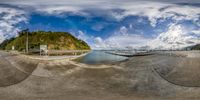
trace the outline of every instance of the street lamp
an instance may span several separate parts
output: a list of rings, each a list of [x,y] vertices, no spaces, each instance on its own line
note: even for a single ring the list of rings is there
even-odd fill
[[[29,45],[28,38],[28,32],[29,34],[28,29],[25,30],[26,34],[26,53],[28,54],[29,51],[28,46]]]

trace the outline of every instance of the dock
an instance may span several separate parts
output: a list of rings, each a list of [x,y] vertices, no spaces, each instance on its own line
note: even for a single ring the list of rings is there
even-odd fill
[[[106,52],[106,53],[114,55],[116,55],[128,57],[141,56],[145,56],[152,55],[155,53],[151,52],[137,52],[133,53],[129,52],[131,53],[127,52],[119,51],[121,52]]]

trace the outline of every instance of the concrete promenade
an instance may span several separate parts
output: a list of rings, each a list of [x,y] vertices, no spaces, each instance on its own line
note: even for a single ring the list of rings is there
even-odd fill
[[[199,52],[195,51],[185,52],[164,52],[153,55],[137,57],[132,57],[127,60],[123,62],[118,62],[111,64],[91,65],[83,64],[69,60],[63,59],[44,60],[38,59],[33,59],[28,57],[24,57],[24,55],[12,54],[0,51],[0,98],[3,100],[200,100],[200,88],[199,86],[200,82],[199,78],[200,74],[199,72],[200,60]],[[197,56],[190,56],[195,55]]]

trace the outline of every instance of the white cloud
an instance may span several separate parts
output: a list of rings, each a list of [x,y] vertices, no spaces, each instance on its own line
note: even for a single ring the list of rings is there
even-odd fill
[[[138,48],[142,46],[145,46],[143,45],[148,43],[147,42],[151,39],[144,38],[143,36],[132,34],[133,35],[128,34],[130,35],[117,35],[111,36],[108,38],[104,40],[103,39],[99,37],[95,38],[95,46],[92,48],[99,49],[126,49],[128,47],[134,48]]]
[[[156,26],[157,21],[158,19],[162,19],[164,20],[168,18],[172,18],[172,19],[177,21],[182,20],[194,20],[194,21],[198,20],[200,12],[200,7],[191,6],[181,5],[165,3],[166,4],[162,3],[156,2],[158,3],[152,2],[137,2],[133,4],[129,3],[123,4],[119,7],[122,9],[125,9],[125,11],[122,16],[121,14],[116,18],[121,18],[125,17],[129,15],[132,15],[148,17],[148,18],[150,21],[152,26]],[[133,5],[137,5],[138,6],[133,6]]]
[[[92,48],[95,49],[103,49],[108,48],[108,44],[104,43],[106,42],[101,39],[103,38],[97,37],[95,38],[94,39],[94,44]]]
[[[95,37],[91,36],[84,32],[80,30],[78,31],[78,35],[76,36],[77,38],[82,40],[89,44],[91,46],[93,46],[94,38]]]
[[[96,15],[100,14],[110,16],[117,19],[118,20],[120,20],[127,16],[131,15],[147,17],[150,21],[152,26],[156,25],[158,19],[163,19],[163,20],[170,17],[175,20],[192,20],[197,23],[199,22],[195,20],[198,20],[200,12],[200,7],[194,6],[180,5],[173,3],[177,0],[172,0],[164,2],[163,2],[156,0],[149,1],[145,0],[127,0],[123,1],[109,0],[89,0],[85,1],[75,0],[59,0],[59,2],[52,0],[35,0],[29,1],[17,0],[15,1],[9,0],[3,2],[6,3],[20,5],[26,5],[32,7],[37,11],[39,11],[43,13],[52,14],[56,14],[58,15],[65,12],[69,12],[77,14],[85,15],[86,16],[90,16],[89,12],[85,12],[85,10],[91,10],[100,9],[103,11],[94,11],[93,13],[97,14]],[[185,0],[184,1],[182,0],[183,1],[178,1],[175,3],[180,2],[196,2],[196,0],[189,1]],[[119,9],[123,11],[119,13],[115,11],[116,10],[112,11],[114,9]],[[154,1],[156,2],[151,2]]]
[[[199,21],[200,7],[193,6],[181,5],[169,3],[156,2],[142,1],[136,1],[122,2],[116,1],[113,3],[115,1],[110,0],[104,1],[105,0],[99,1],[86,1],[82,2],[72,1],[70,0],[70,2],[65,2],[62,4],[54,4],[54,5],[50,3],[49,5],[32,5],[36,10],[37,11],[44,13],[51,14],[56,14],[58,15],[65,12],[70,12],[76,14],[80,14],[86,16],[90,16],[90,13],[85,11],[88,10],[101,9],[102,11],[93,12],[93,14],[104,16],[111,17],[116,19],[120,21],[121,20],[125,17],[129,16],[130,15],[147,17],[149,19],[150,23],[152,26],[156,26],[158,19],[162,19],[160,20],[163,21],[168,18],[171,18],[176,21],[185,20],[191,20],[195,22],[197,24],[199,24]],[[112,9],[118,9],[122,10],[121,12],[117,12],[117,11]]]
[[[0,35],[0,43],[2,43],[4,39],[3,35],[1,33]]]
[[[100,31],[103,29],[105,24],[101,23],[99,24],[93,25],[92,28],[93,30]],[[103,24],[103,25],[102,26],[102,24]]]
[[[24,14],[25,14],[25,12],[21,10],[18,10],[14,8],[4,7],[0,7],[0,17],[1,15],[0,20],[0,39],[1,37],[0,41],[1,39],[0,43],[7,38],[9,38],[13,36],[16,36],[18,31],[20,30],[20,29],[16,27],[16,23],[17,24],[20,22],[25,21],[27,20]]]
[[[32,7],[37,11],[41,12],[42,13],[53,14],[58,15],[65,12],[70,12],[75,14],[79,14],[87,16],[90,16],[90,13],[86,12],[86,11],[90,10],[94,10],[94,12],[93,13],[97,15],[102,14],[101,16],[107,15],[108,16],[120,20],[127,16],[131,15],[147,17],[151,23],[149,23],[153,26],[156,26],[158,19],[160,19],[164,20],[168,18],[171,18],[177,21],[182,20],[193,20],[194,22],[199,24],[199,21],[197,21],[199,17],[200,11],[200,7],[194,6],[180,5],[173,3],[177,0],[170,0],[163,2],[156,0],[149,1],[145,0],[141,1],[137,0],[127,0],[123,1],[109,0],[89,0],[85,1],[75,0],[59,0],[59,2],[54,0],[33,0],[29,1],[19,0],[6,0],[8,1],[4,1],[4,3],[20,5],[26,5],[30,7]],[[196,0],[189,1],[185,0],[183,1],[177,1],[180,2],[196,2]],[[117,12],[117,11],[112,9],[117,9],[122,10],[121,12]],[[95,11],[96,10],[94,9],[99,9],[103,11]],[[154,1],[156,2],[151,2]]]
[[[193,30],[192,32],[197,35],[200,35],[200,30]]]
[[[157,3],[167,4],[184,3],[190,3],[188,4],[200,3],[199,0],[122,0],[124,1],[116,0],[87,0],[83,1],[79,0],[59,0],[59,2],[54,0],[25,0],[27,1],[21,0],[2,0],[1,3],[4,4],[22,5],[34,6],[41,5],[51,5],[49,6],[56,5],[60,5],[73,6],[77,6],[83,8],[107,8],[105,9],[112,8],[116,7],[115,8],[120,5],[120,6],[126,4],[134,5],[134,7],[137,2],[142,2],[143,5],[149,5],[145,3],[152,3],[150,2]]]
[[[128,30],[125,26],[122,26],[119,31],[121,35],[128,35],[128,32],[127,34]]]
[[[78,33],[77,38],[81,39],[85,41],[94,49],[115,49],[113,48],[118,49],[126,49],[128,47],[137,48],[141,46],[145,46],[150,39],[146,38],[141,35],[133,34],[128,33],[128,30],[131,29],[124,26],[122,26],[114,33],[116,34],[113,34],[109,37],[105,39],[101,39],[103,38],[97,36],[97,37],[87,35],[87,33],[82,32],[84,31],[79,30]]]
[[[129,28],[132,29],[133,28],[133,24],[129,24]]]
[[[65,5],[61,6],[63,5],[58,6],[56,5],[46,6],[42,5],[44,6],[38,6],[35,8],[36,12],[46,13],[49,14],[53,14],[58,16],[62,14],[63,13],[69,12],[75,14],[87,16],[87,13],[85,13],[81,11],[82,9],[82,8],[74,6],[67,6]],[[37,9],[38,8],[40,9]]]
[[[129,28],[128,28],[124,26],[123,26],[119,28],[120,29],[116,31],[115,34],[114,34],[109,37],[105,39],[103,39],[99,37],[94,38],[95,44],[93,46],[94,49],[127,49],[127,47],[136,48],[140,48],[138,47],[144,46],[148,43],[147,42],[151,40],[151,39],[146,38],[141,35],[134,34],[128,33]]]
[[[186,30],[183,26],[180,25],[172,24],[171,24],[166,32],[161,33],[154,39],[147,44],[153,49],[177,49],[186,47],[192,45],[199,43],[200,43],[199,38],[195,36],[188,34],[187,28]]]
[[[113,35],[103,40],[103,39],[99,37],[95,38],[95,44],[93,48],[100,49],[127,49],[127,47],[130,47],[134,49],[144,48],[149,49],[162,49],[166,50],[171,49],[178,49],[182,48],[196,44],[200,43],[200,39],[197,37],[193,35],[189,34],[190,31],[184,27],[180,25],[175,24],[171,24],[166,32],[163,32],[154,38],[145,38],[142,34],[140,35],[136,34],[124,33],[125,31],[120,31],[128,28],[124,27],[126,26],[122,26],[119,30],[119,32],[117,32]],[[199,35],[199,30],[195,30],[191,32]],[[127,33],[128,31],[126,29],[126,31]]]
[[[80,29],[78,32],[77,38],[82,40],[87,41],[89,37],[82,31]]]

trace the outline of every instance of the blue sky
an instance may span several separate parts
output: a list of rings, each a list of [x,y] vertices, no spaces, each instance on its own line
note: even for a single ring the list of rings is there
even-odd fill
[[[124,2],[117,0],[88,0],[84,1],[72,0],[62,0],[58,2],[51,0],[35,0],[31,1],[15,0],[8,0],[6,1],[0,1],[0,42],[8,38],[12,37],[17,36],[17,32],[23,29],[28,28],[32,31],[42,30],[49,31],[62,31],[69,32],[76,37],[85,41],[94,49],[107,49],[118,48],[122,49],[127,48],[138,48],[159,49],[163,49],[182,48],[187,46],[196,44],[200,43],[200,2],[197,0],[184,0],[180,2],[172,0],[161,1],[157,0],[144,1],[130,0],[125,0]]]

